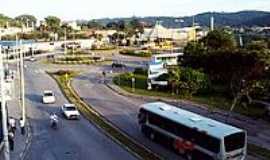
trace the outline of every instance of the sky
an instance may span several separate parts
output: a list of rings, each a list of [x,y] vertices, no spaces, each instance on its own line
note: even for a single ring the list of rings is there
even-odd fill
[[[141,17],[148,16],[172,16],[177,17],[193,15],[199,13],[208,11],[229,12],[233,12],[243,10],[257,10],[270,11],[270,0],[0,0],[0,13],[11,17],[15,17],[22,14],[31,14],[35,16],[40,20],[49,15],[56,16],[64,20],[72,20],[83,19],[88,20],[92,19],[110,17],[108,18],[121,17],[126,17],[137,16]]]

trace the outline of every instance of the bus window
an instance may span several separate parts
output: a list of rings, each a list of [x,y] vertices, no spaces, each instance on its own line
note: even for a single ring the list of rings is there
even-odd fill
[[[221,141],[218,139],[208,135],[205,133],[197,132],[200,133],[196,136],[195,141],[195,143],[204,148],[210,151],[215,153],[219,153],[220,151],[220,147]]]
[[[245,138],[246,140],[245,136],[246,136],[244,132],[240,132],[242,133],[236,133],[225,137],[224,139],[225,147],[225,151],[228,152],[229,152],[243,148],[244,148],[245,144]]]

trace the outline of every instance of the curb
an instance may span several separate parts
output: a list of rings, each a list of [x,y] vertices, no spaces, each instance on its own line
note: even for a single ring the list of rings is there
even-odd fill
[[[132,151],[132,150],[122,143],[117,139],[113,136],[112,136],[98,125],[92,122],[92,124],[93,124],[103,133],[108,137],[110,138],[118,144],[123,148],[132,154],[136,156],[135,157],[139,158],[139,159],[143,160],[143,158],[137,154],[138,153]],[[80,102],[87,106],[88,106],[90,105],[86,104],[83,100],[82,101],[80,97],[76,97]],[[112,126],[113,128],[117,130],[123,134],[125,134],[127,136],[126,134],[119,130],[119,128],[118,128],[113,125]],[[77,95],[75,92],[74,94],[75,90],[74,92],[73,88],[74,87],[68,86],[72,88],[71,90],[72,90],[73,94]],[[98,116],[100,116],[99,113],[97,113],[94,109],[94,113]],[[132,140],[134,143],[136,142]],[[110,121],[109,123],[111,124]],[[91,110],[90,112],[92,112]]]
[[[146,96],[142,96],[130,93],[124,90],[117,86],[115,88],[113,84],[104,83],[106,84],[104,85],[114,92],[119,95],[134,98],[138,98],[144,100],[149,99],[161,101],[168,102],[178,102],[186,104],[190,103],[190,104],[203,109],[207,110],[208,109],[203,106],[198,105],[200,104],[195,104],[191,102],[180,101],[178,100],[162,98],[163,97]],[[255,153],[250,153],[250,155],[254,156],[263,160],[266,160],[266,158],[262,157],[262,156]],[[210,113],[214,113],[222,115],[227,115],[219,111],[215,111]],[[239,120],[237,116],[231,116],[234,118],[238,120]],[[242,120],[240,121],[247,122],[249,121]],[[252,144],[255,145],[257,144]]]
[[[28,119],[27,123],[28,122],[26,126],[26,131],[27,135],[26,139],[25,143],[26,141],[26,145],[23,151],[20,155],[19,158],[20,156],[20,160],[24,160],[25,159],[30,147],[32,143],[32,128],[31,124],[29,120],[29,118],[26,119]]]
[[[211,114],[217,114],[223,116],[228,116],[228,113],[226,113],[227,111],[224,113],[224,111],[216,109],[214,110],[213,111],[208,109],[205,104],[198,104],[191,101],[181,100],[165,98],[161,97],[151,96],[144,96],[133,94],[122,89],[116,85],[112,84],[110,84],[106,83],[105,85],[110,89],[120,95],[130,97],[137,98],[145,100],[150,99],[158,101],[160,101],[172,103],[181,103],[185,105],[189,104],[200,108],[204,110],[209,112]],[[246,118],[248,119],[244,119],[241,117],[240,116],[246,117],[247,116],[243,115],[234,114],[229,116],[239,121],[244,122],[249,122],[248,118],[249,119],[253,120],[253,119],[248,117]],[[114,87],[115,85],[116,87]],[[117,89],[115,88],[117,87]]]
[[[144,158],[137,153],[139,152],[132,151],[134,150],[127,146],[123,143],[108,132],[106,131],[100,126],[95,122],[88,117],[87,116],[87,115],[89,112],[100,118],[104,123],[111,127],[117,132],[124,136],[125,136],[126,139],[135,145],[141,148],[158,159],[163,159],[162,157],[153,152],[149,149],[143,145],[137,142],[129,136],[114,125],[104,117],[100,114],[88,104],[81,99],[81,98],[73,88],[71,85],[71,81],[69,81],[67,85],[68,91],[69,89],[72,95],[73,93],[74,98],[81,103],[82,106],[85,111],[80,111],[83,112],[87,120],[94,125],[98,129],[103,133],[114,141],[119,145],[132,154],[139,159],[143,160]],[[58,80],[53,76],[49,74],[57,83],[63,94],[66,98],[70,101],[70,100],[66,95]]]

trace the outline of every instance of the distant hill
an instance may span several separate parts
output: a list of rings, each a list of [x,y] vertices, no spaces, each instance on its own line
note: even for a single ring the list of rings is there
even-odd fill
[[[220,26],[266,26],[266,25],[270,26],[270,12],[260,11],[241,11],[239,12],[228,13],[226,12],[212,12],[214,13],[209,12],[201,13],[194,16],[195,22],[196,23],[202,26],[209,26],[210,21],[210,17],[213,15],[215,19],[215,25]],[[192,25],[193,21],[193,16],[186,16],[184,17],[135,17],[138,19],[143,22],[154,24],[157,20],[162,21],[162,25],[169,27],[190,26]],[[133,18],[116,18],[112,19],[107,18],[103,19],[97,19],[96,21],[104,25],[105,25],[110,22],[120,21],[119,20],[129,21]],[[182,22],[178,21],[177,23],[176,19],[179,19],[183,20]]]
[[[265,15],[267,16],[263,16],[255,19],[249,20],[243,23],[243,25],[248,26],[252,26],[256,25],[259,26],[270,26],[270,15]]]

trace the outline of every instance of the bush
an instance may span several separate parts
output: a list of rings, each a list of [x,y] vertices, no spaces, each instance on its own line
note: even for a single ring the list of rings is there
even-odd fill
[[[135,76],[135,87],[139,89],[147,89],[147,77],[145,76],[137,75],[139,76]],[[131,83],[131,80],[130,81]]]
[[[93,46],[92,44],[91,50],[104,50],[104,51],[108,50],[112,50],[116,48],[116,47],[112,45],[106,44],[99,46],[98,46],[94,44]]]
[[[145,69],[141,68],[135,68],[134,72],[132,73],[139,75],[147,75],[148,73],[149,72]]]
[[[65,75],[66,74],[71,75],[73,72],[69,70],[60,70],[56,72],[53,74],[60,76]]]
[[[128,50],[122,50],[118,53],[125,55],[133,56],[144,57],[151,57],[152,55],[153,54],[149,51],[142,51]]]
[[[120,75],[121,86],[124,86],[131,87],[132,83],[132,78],[135,78],[135,87],[141,89],[146,89],[147,87],[147,77],[142,75],[134,75],[133,73],[129,72],[130,73],[125,73]],[[115,78],[114,81],[115,83],[119,84],[119,77],[117,78]]]
[[[195,70],[191,68],[183,68],[185,69],[181,69],[180,86],[180,93],[183,93],[183,96],[191,96],[194,94],[198,94],[198,93],[207,91],[209,88],[209,81],[208,76],[204,73],[198,70]]]

